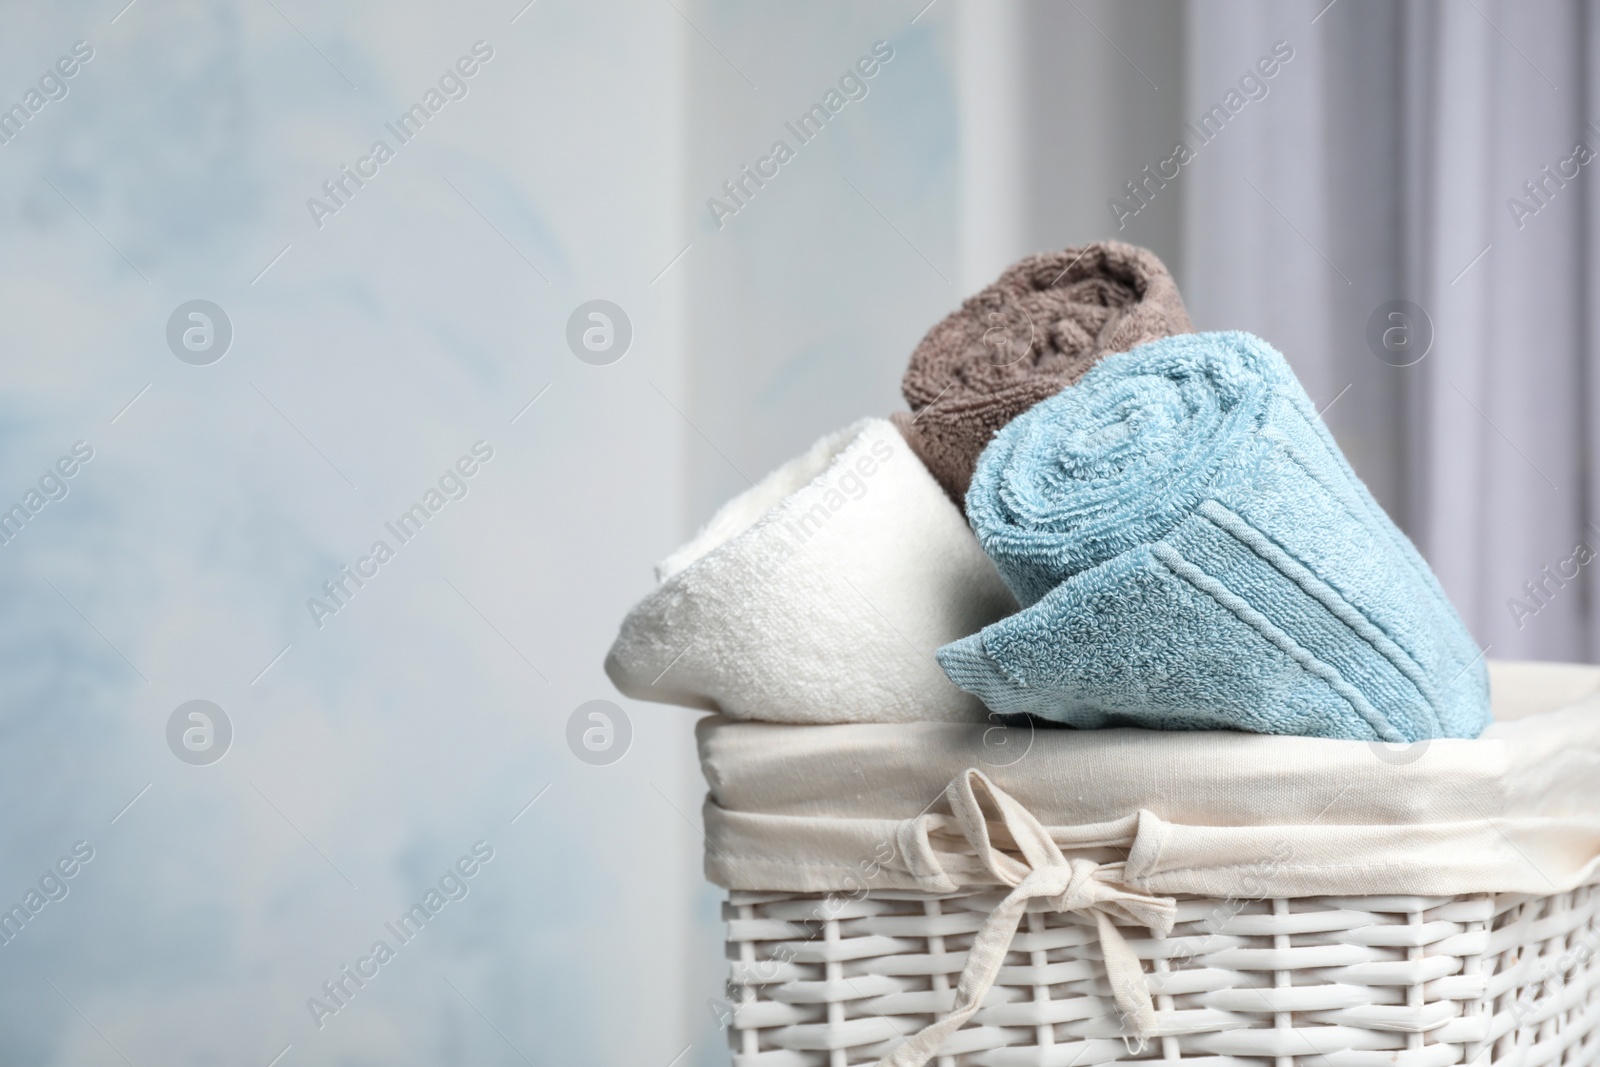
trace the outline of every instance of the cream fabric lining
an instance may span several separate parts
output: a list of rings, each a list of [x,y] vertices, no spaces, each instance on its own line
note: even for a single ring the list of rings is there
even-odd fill
[[[1121,864],[1118,883],[1143,894],[1233,897],[1398,894],[1449,895],[1491,892],[1560,893],[1581,884],[1600,868],[1600,668],[1551,664],[1490,663],[1496,722],[1478,740],[1438,740],[1411,746],[1218,732],[1091,731],[937,723],[787,725],[707,719],[699,727],[700,754],[710,791],[704,808],[708,878],[735,889],[852,893],[867,888],[950,892],[965,886],[1002,884],[962,828],[945,792],[974,769],[1034,818],[1067,858]]]

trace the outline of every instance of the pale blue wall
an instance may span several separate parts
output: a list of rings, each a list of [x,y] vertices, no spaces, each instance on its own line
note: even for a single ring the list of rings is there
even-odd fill
[[[566,717],[583,700],[615,696],[599,664],[623,610],[649,586],[649,562],[675,546],[684,526],[681,420],[654,390],[682,398],[679,279],[651,280],[681,247],[682,21],[668,4],[539,2],[512,24],[521,3],[323,5],[296,0],[168,3],[114,1],[10,7],[0,34],[0,99],[9,104],[79,39],[95,56],[0,154],[0,500],[9,505],[76,439],[91,441],[96,456],[0,555],[6,677],[0,702],[0,902],[9,905],[77,839],[96,855],[0,954],[0,1061],[9,1064],[259,1064],[342,1064],[505,1064],[533,1062],[665,1064],[692,1039],[713,1057],[709,1016],[680,981],[690,943],[714,935],[693,826],[702,792],[685,717],[633,705],[633,750],[610,768],[581,764],[565,746]],[[496,849],[465,900],[452,904],[319,1031],[305,1001],[480,837]],[[304,602],[479,438],[496,456],[430,525],[319,632]],[[480,38],[496,50],[463,99],[452,102],[319,232],[304,202]],[[583,365],[562,340],[569,311],[592,296],[621,303],[636,328],[631,352],[613,367]],[[195,296],[221,304],[236,327],[231,351],[211,367],[180,363],[163,338],[168,314]],[[231,752],[212,767],[180,763],[164,740],[168,714],[193,697],[222,705],[237,729]],[[513,426],[509,419],[546,384],[550,391]],[[546,784],[550,791],[513,826],[509,820]]]
[[[797,5],[709,0],[697,7],[710,36],[755,85],[754,89],[698,37],[690,39],[689,167],[683,196],[691,225],[689,339],[694,420],[716,449],[697,437],[688,443],[693,518],[703,519],[716,504],[820,437],[856,419],[904,408],[898,385],[910,352],[930,326],[960,302],[955,3]],[[786,126],[819,102],[879,42],[894,55],[864,82],[866,96],[849,102],[804,145]],[[746,164],[755,165],[781,139],[796,155],[719,228],[706,202]]]

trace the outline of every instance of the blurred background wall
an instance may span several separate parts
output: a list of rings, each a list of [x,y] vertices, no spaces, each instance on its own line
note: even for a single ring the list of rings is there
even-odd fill
[[[626,758],[606,767],[582,763],[567,745],[568,718],[582,702],[614,695],[600,664],[619,618],[684,527],[682,274],[662,273],[687,240],[677,200],[684,167],[684,18],[665,3],[358,4],[113,1],[9,8],[0,40],[0,100],[16,102],[82,40],[94,53],[0,150],[1,496],[9,507],[80,439],[94,455],[0,553],[6,605],[0,900],[13,905],[79,840],[95,854],[0,952],[0,1063],[24,1065],[380,1064],[667,1063],[712,1023],[682,982],[694,921],[711,929],[716,905],[698,879],[699,778],[684,717],[636,712]],[[580,362],[564,338],[574,308],[597,297],[625,307],[634,336],[625,358],[604,367]],[[185,764],[168,743],[169,717],[192,699],[213,701],[232,722],[231,750],[209,766]],[[232,323],[231,347],[209,366],[183,362],[168,341],[169,316],[196,297],[214,302]],[[387,929],[480,842],[494,854],[404,947]],[[387,528],[432,490],[445,505],[404,543]],[[397,954],[359,987],[341,976],[383,938]],[[380,539],[395,553],[359,586],[340,575]],[[493,453],[459,491],[441,480],[479,442]],[[335,614],[316,617],[307,604],[336,579],[347,593]],[[389,128],[417,102],[436,112],[404,140]],[[345,981],[342,1006],[323,984]]]
[[[0,149],[0,506],[22,501],[79,441],[93,457],[40,488],[40,508],[0,550],[7,614],[0,756],[0,905],[18,902],[81,840],[94,854],[0,951],[0,1062],[25,1064],[723,1063],[719,903],[698,875],[700,784],[686,711],[624,701],[599,667],[621,615],[653,582],[650,568],[726,499],[830,429],[899,408],[898,377],[922,332],[1019,255],[1112,236],[1153,248],[1172,266],[1199,328],[1254,330],[1286,352],[1360,473],[1426,552],[1490,656],[1595,659],[1592,569],[1528,594],[1582,544],[1595,546],[1594,203],[1578,144],[1599,148],[1591,59],[1599,24],[1588,4],[1029,0],[797,5],[706,0],[417,4],[99,0],[10,10],[0,40],[0,104],[27,111]],[[479,841],[494,855],[377,975],[335,1003],[324,990]],[[342,576],[479,441],[494,455],[360,587]],[[233,733],[224,759],[196,766],[168,738],[175,709],[198,698],[220,707]],[[568,729],[581,704],[613,700],[632,728],[614,763],[585,763]],[[632,328],[627,350],[581,359],[568,323],[591,300],[612,301]],[[233,337],[220,360],[168,341],[173,313],[197,298],[221,308]],[[847,103],[804,139],[789,129],[836,88]],[[403,141],[387,127],[436,89],[438,111]],[[1173,179],[1151,180],[1181,140],[1197,146]],[[791,151],[761,183],[748,177],[781,139]],[[1220,105],[1214,137],[1192,129]],[[383,138],[393,158],[363,165]]]

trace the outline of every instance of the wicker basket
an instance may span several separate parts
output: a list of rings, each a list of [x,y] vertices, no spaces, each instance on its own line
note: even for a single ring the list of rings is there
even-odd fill
[[[1137,926],[1122,929],[1142,963],[1159,1018],[1158,1035],[1143,1043],[1130,1039],[1111,996],[1094,919],[1032,902],[997,980],[974,1019],[948,1039],[934,1063],[942,1067],[1079,1067],[1119,1061],[1181,1062],[1194,1067],[1444,1067],[1451,1064],[1589,1067],[1600,1061],[1600,894],[1594,884],[1554,896],[1369,897],[1238,900],[1180,897],[1173,935],[1157,940]],[[733,891],[725,908],[731,976],[722,1019],[728,1025],[735,1067],[843,1067],[874,1062],[949,1009],[973,936],[1004,895],[998,890],[944,895],[878,891],[853,896]]]

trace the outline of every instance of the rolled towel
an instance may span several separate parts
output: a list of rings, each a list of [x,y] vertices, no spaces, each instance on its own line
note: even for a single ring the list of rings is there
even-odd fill
[[[921,341],[912,356],[901,387],[913,414],[898,413],[893,419],[924,464],[959,504],[965,495],[979,454],[997,431],[1030,407],[1080,379],[1102,356],[1193,329],[1173,279],[1157,256],[1144,249],[1113,240],[1022,259],[936,326]]]
[[[1125,725],[1167,729],[1230,728],[1263,733],[1391,741],[1476,737],[1490,720],[1486,669],[1479,651],[1425,562],[1355,476],[1281,355],[1249,333],[1212,333],[1168,338],[1104,360],[1075,386],[1035,407],[1002,430],[982,456],[966,501],[969,520],[1024,610],[938,652],[949,677],[1000,712],[1028,712],[1081,727]]]
[[[987,713],[980,701],[950,683],[934,659],[935,649],[1015,611],[1017,605],[960,514],[887,420],[871,418],[830,436],[720,509],[696,537],[657,567],[661,585],[628,614],[606,661],[607,673],[624,694],[639,698],[719,711],[730,718],[792,723],[983,721]]]

